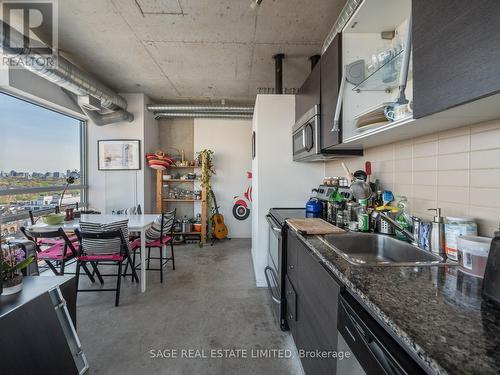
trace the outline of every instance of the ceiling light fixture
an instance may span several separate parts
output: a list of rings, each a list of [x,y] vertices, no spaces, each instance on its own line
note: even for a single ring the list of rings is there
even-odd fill
[[[252,0],[250,6],[251,8],[255,10],[256,8],[260,6],[263,0]]]

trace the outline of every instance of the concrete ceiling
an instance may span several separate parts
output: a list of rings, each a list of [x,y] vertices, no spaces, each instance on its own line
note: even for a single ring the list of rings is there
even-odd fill
[[[272,56],[277,53],[285,53],[284,72],[284,87],[289,88],[299,88],[309,71],[308,56],[319,53],[324,39],[332,26],[346,0],[263,0],[261,6],[254,11],[250,6],[251,0],[59,0],[59,46],[64,54],[118,92],[144,92],[156,101],[166,102],[219,103],[223,98],[228,103],[246,103],[254,101],[258,88],[274,88],[274,64]]]

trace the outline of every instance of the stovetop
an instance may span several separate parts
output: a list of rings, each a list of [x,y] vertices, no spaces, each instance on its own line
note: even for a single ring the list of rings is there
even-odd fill
[[[286,220],[290,218],[305,218],[306,216],[306,212],[305,208],[271,208],[269,212],[276,220],[282,227],[284,225]]]

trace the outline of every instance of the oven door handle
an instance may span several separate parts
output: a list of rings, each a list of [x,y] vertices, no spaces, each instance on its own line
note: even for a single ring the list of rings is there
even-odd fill
[[[271,216],[272,215],[268,215],[270,214],[266,215],[266,219],[270,225],[271,229],[276,232],[279,233],[281,233],[282,229],[278,226],[275,225],[274,220]]]
[[[272,287],[269,279],[268,272],[271,272],[271,276],[273,279],[275,283],[275,285],[279,285],[278,284],[274,271],[271,267],[267,266],[265,268],[265,275],[266,281],[270,290],[271,295],[272,299],[275,303],[281,303],[280,299],[275,296],[273,292],[273,288]]]

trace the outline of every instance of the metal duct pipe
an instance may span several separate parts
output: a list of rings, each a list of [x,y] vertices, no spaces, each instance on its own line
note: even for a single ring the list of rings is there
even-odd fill
[[[347,0],[346,4],[340,13],[331,30],[325,40],[322,47],[321,54],[323,54],[329,46],[337,34],[340,33],[347,23],[348,21],[360,5],[364,0]]]
[[[284,54],[277,54],[273,56],[273,57],[275,61],[275,94],[283,94],[283,60],[285,56]]]
[[[309,58],[311,65],[311,72],[320,60],[321,56],[322,55],[313,55]]]
[[[45,66],[33,65],[25,64],[24,68],[45,79],[73,93],[78,96],[91,95],[99,99],[103,107],[113,110],[126,110],[127,106],[126,100],[90,76],[62,57],[58,56],[57,66],[51,69]],[[46,59],[35,51],[24,47],[24,35],[9,25],[0,20],[0,39],[4,53],[10,54],[14,56],[19,56],[18,49],[23,49],[21,55],[31,55],[33,61]],[[9,41],[4,32],[9,29]],[[126,115],[133,118],[133,114]]]
[[[157,112],[197,112],[212,113],[216,112],[227,113],[248,113],[252,114],[255,108],[248,106],[240,106],[236,107],[222,106],[207,106],[185,105],[159,104],[151,104],[147,106],[148,111]]]
[[[132,122],[134,119],[134,115],[127,111],[123,110],[119,110],[109,113],[105,114],[101,114],[95,111],[91,111],[81,106],[82,111],[97,125],[100,126],[108,125],[113,123],[122,122]]]
[[[225,113],[219,112],[215,113],[201,112],[159,112],[154,114],[154,119],[165,118],[225,118],[246,119],[250,119],[253,117],[253,113]]]

